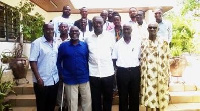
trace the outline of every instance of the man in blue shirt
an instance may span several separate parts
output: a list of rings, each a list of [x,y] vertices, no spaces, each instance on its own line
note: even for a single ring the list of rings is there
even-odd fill
[[[159,29],[157,33],[158,37],[160,37],[164,39],[166,42],[167,40],[169,44],[170,43],[172,39],[172,23],[169,21],[165,20],[164,21],[162,17],[163,15],[162,9],[157,9],[153,12],[155,13],[155,17],[156,21],[158,24]]]
[[[77,111],[78,109],[78,94],[80,91],[81,99],[81,104],[83,111],[91,111],[91,97],[89,81],[89,75],[88,58],[89,52],[87,44],[83,42],[79,41],[79,37],[80,33],[78,27],[74,26],[72,26],[69,33],[71,40],[67,42],[62,43],[59,48],[58,51],[57,68],[58,66],[59,71],[59,75],[63,80],[65,87],[66,94],[68,107],[68,111]]]
[[[58,46],[55,39],[53,39],[54,33],[54,29],[53,24],[44,24],[43,28],[44,36],[37,39],[31,44],[30,58],[29,59],[31,68],[33,72],[33,75],[34,89],[36,97],[37,111],[54,111],[54,110],[56,103],[56,99],[58,88],[58,79],[59,81],[57,66],[56,68],[56,63],[58,50]]]

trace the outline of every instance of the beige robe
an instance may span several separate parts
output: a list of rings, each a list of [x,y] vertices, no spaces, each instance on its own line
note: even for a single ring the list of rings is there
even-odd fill
[[[143,105],[149,108],[158,108],[165,111],[168,106],[169,100],[169,91],[168,87],[169,81],[169,46],[167,42],[157,38],[153,43],[150,39],[145,39],[142,41],[141,50],[141,90],[140,94],[141,100],[141,105]]]

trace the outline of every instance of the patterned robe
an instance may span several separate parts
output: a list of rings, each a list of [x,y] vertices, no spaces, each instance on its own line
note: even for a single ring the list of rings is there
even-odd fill
[[[141,100],[141,105],[144,105],[145,107],[152,108],[158,108],[165,111],[167,108],[169,101],[169,91],[168,87],[169,77],[169,46],[167,42],[157,38],[154,43],[148,39],[144,39],[141,46],[141,90],[140,94]]]

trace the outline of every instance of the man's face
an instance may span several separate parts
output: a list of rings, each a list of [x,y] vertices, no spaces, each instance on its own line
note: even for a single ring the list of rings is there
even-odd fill
[[[162,20],[162,11],[160,10],[156,10],[155,13],[155,17],[156,21],[158,21]]]
[[[113,15],[111,14],[113,14],[113,10],[111,9],[109,9],[108,12],[108,18],[112,18]]]
[[[103,12],[99,15],[104,19],[102,20],[106,21],[107,20],[108,14],[109,13]]]
[[[87,18],[88,12],[89,11],[85,8],[84,8],[82,9],[81,9],[80,13],[82,17],[83,18]]]
[[[80,33],[78,27],[74,26],[72,26],[69,33],[71,40],[78,40],[79,38]]]
[[[85,19],[81,19],[80,26],[82,28],[86,28],[87,22],[87,20]]]
[[[136,16],[137,23],[138,21],[139,23],[143,21],[143,12],[142,11],[138,11],[137,15]]]
[[[137,14],[137,10],[134,8],[132,8],[129,10],[129,14],[130,18],[135,18]]]
[[[132,30],[131,26],[127,25],[124,25],[123,28],[123,37],[126,38],[127,37],[131,37]]]
[[[114,16],[113,18],[113,22],[115,26],[120,26],[121,24],[121,20],[119,16]]]
[[[64,6],[63,9],[63,14],[66,16],[70,16],[71,14],[71,8],[68,6]]]
[[[43,31],[44,32],[44,36],[48,39],[53,39],[54,35],[54,28],[53,24],[45,24]]]
[[[149,24],[147,29],[150,35],[156,35],[158,30],[158,25],[156,24]]]
[[[93,22],[94,30],[97,32],[102,32],[103,30],[103,18],[99,17],[100,18],[95,18]]]
[[[69,29],[67,24],[65,23],[61,23],[59,26],[59,30],[61,34],[65,34],[69,32],[68,31]]]

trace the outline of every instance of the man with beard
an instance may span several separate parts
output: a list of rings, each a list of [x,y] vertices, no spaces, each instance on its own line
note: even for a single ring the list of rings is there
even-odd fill
[[[35,91],[36,99],[37,111],[54,111],[54,110],[56,103],[56,99],[58,88],[58,80],[59,82],[58,71],[56,65],[58,49],[58,46],[55,39],[53,39],[54,33],[54,29],[53,24],[44,24],[43,28],[44,36],[37,39],[31,44],[30,57],[29,59],[31,68],[33,73],[34,91]]]
[[[79,31],[78,27],[74,26],[72,26],[69,33],[71,39],[68,41],[61,44],[58,50],[58,53],[57,66],[59,70],[59,76],[64,79],[63,80],[65,87],[66,96],[67,100],[68,111],[77,111],[78,109],[78,95],[80,91],[81,98],[81,102],[82,110],[85,111],[91,111],[91,96],[89,82],[89,74],[88,59],[88,55],[89,53],[87,44],[79,40]]]
[[[165,40],[169,42],[167,43],[170,43],[172,39],[172,23],[170,21],[164,20],[162,19],[163,13],[161,9],[157,9],[153,12],[155,13],[155,17],[157,24],[158,22],[158,27],[159,29],[157,33],[158,36],[163,38]]]
[[[85,7],[83,7],[80,9],[81,19],[78,20],[74,22],[74,26],[77,26],[80,30],[81,28],[80,23],[82,18],[84,18],[87,20],[86,30],[91,31],[93,30],[92,23],[92,21],[87,18],[88,13],[88,9]]]
[[[62,16],[55,17],[52,21],[52,22],[54,25],[55,37],[59,37],[60,35],[59,27],[58,26],[62,23],[67,23],[69,28],[72,26],[73,26],[74,21],[70,18],[71,13],[71,9],[70,6],[66,5],[68,6],[64,6],[62,12],[63,12]]]
[[[95,16],[93,19],[93,23],[94,31],[90,37],[86,38],[85,42],[88,44],[89,52],[89,68],[90,82],[92,101],[92,110],[95,111],[111,111],[112,105],[113,86],[114,74],[114,69],[111,55],[114,43],[115,43],[115,39],[113,35],[106,31],[103,31],[103,26],[104,22],[102,17],[98,16]],[[102,107],[103,105],[103,109]]]

